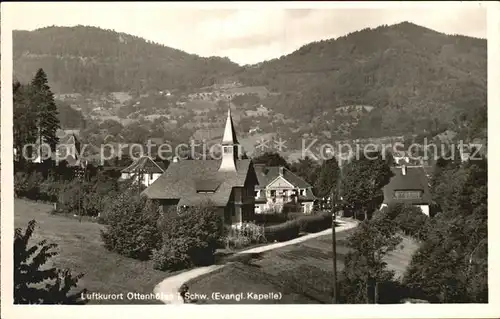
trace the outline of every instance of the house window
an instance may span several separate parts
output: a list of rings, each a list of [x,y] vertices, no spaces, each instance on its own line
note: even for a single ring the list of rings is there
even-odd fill
[[[231,154],[233,152],[233,148],[230,146],[224,146],[223,149],[223,153],[226,154]]]
[[[261,192],[257,191],[254,191],[254,195],[256,199],[257,198],[259,197],[259,193]]]
[[[300,196],[305,196],[305,190],[304,189],[300,189]]]
[[[394,198],[397,199],[407,199],[409,200],[414,199],[421,199],[422,197],[423,192],[419,190],[407,190],[403,191],[395,191],[394,194]]]
[[[153,173],[151,173],[150,172],[149,177],[150,180],[153,179]]]
[[[271,197],[275,197],[276,195],[276,191],[275,190],[271,190],[270,193]]]

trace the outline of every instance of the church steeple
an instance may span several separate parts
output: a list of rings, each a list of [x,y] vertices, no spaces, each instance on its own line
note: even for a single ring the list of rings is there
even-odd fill
[[[229,108],[228,110],[226,123],[222,140],[222,159],[219,171],[236,171],[236,162],[239,157],[239,144],[236,135],[231,115],[231,109]]]
[[[229,108],[228,110],[224,133],[223,135],[222,144],[238,144],[238,143],[231,115],[231,109]]]

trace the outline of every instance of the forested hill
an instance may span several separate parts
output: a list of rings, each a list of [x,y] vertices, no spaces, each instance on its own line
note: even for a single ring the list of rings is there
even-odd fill
[[[29,81],[41,66],[49,76],[51,88],[57,93],[70,93],[128,91],[145,89],[160,90],[177,88],[178,89],[211,85],[216,78],[233,74],[240,67],[226,58],[214,57],[204,58],[123,33],[86,26],[74,27],[48,27],[32,31],[13,31],[14,72],[18,80],[22,82]]]
[[[361,119],[359,129],[380,125],[387,128],[399,123],[402,127],[429,126],[433,117],[449,123],[456,112],[469,111],[474,108],[486,105],[487,75],[487,40],[444,34],[406,22],[399,24],[358,31],[339,38],[307,44],[291,54],[253,66],[249,66],[239,75],[242,82],[251,85],[265,85],[271,90],[283,93],[269,106],[276,110],[292,114],[298,119],[309,121],[317,117],[325,117],[324,112],[333,112],[337,106],[352,105],[370,105],[376,107],[371,115]]]
[[[487,55],[487,40],[440,33],[408,22],[358,31],[339,38],[310,43],[287,56],[242,68],[228,59],[219,57],[203,58],[129,35],[92,27],[49,27],[32,31],[15,31],[13,35],[14,49],[14,71],[16,78],[22,82],[30,81],[37,69],[42,67],[48,75],[50,86],[55,93],[79,93],[140,92],[178,89],[182,91],[210,85],[223,80],[237,80],[244,85],[263,86],[276,94],[269,95],[260,102],[273,111],[284,114],[301,125],[308,125],[318,131],[335,131],[342,125],[343,135],[352,137],[396,135],[444,130],[453,123],[455,130],[476,120],[486,129]],[[342,106],[371,106],[371,112],[351,115],[342,113]],[[473,118],[481,113],[480,120]]]

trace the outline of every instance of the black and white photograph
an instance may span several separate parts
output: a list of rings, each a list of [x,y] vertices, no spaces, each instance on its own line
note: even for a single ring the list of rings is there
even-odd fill
[[[440,304],[492,304],[491,253],[488,241],[488,67],[490,6],[485,2],[423,3],[381,2],[375,7],[363,2],[324,5],[304,2],[286,3],[225,3],[111,2],[15,2],[2,5],[3,32],[11,32],[12,71],[1,66],[9,81],[2,75],[2,90],[12,88],[12,109],[2,97],[2,128],[6,114],[12,118],[12,137],[2,132],[2,165],[12,142],[12,153],[8,155],[13,183],[2,183],[2,193],[11,188],[13,212],[2,211],[2,234],[7,226],[3,215],[14,214],[8,242],[2,237],[2,250],[8,244],[14,256],[9,260],[2,255],[2,286],[7,262],[12,277],[12,297],[1,296],[15,305],[140,305],[191,305],[351,305]],[[402,310],[400,318],[418,314]]]

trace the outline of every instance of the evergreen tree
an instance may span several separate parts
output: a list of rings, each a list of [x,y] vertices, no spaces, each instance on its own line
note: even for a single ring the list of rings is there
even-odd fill
[[[28,244],[33,234],[36,223],[34,220],[30,221],[24,235],[19,227],[15,230],[14,241],[14,304],[82,304],[86,302],[80,298],[82,293],[86,293],[86,289],[70,294],[70,289],[77,287],[78,280],[84,275],[82,274],[73,277],[69,270],[62,270],[54,268],[40,268],[51,258],[57,255],[57,252],[50,251],[58,246],[55,244],[49,244],[44,240],[33,246],[29,247]],[[44,286],[40,285],[45,282]]]
[[[36,74],[31,83],[33,91],[31,102],[32,102],[37,111],[37,123],[39,131],[39,140],[43,143],[47,143],[53,152],[55,151],[58,140],[56,133],[60,126],[58,115],[57,107],[55,103],[53,94],[50,89],[46,75],[43,69],[39,69]]]
[[[320,197],[330,196],[333,190],[335,198],[337,195],[337,182],[339,175],[339,167],[335,157],[332,158],[324,161],[320,167],[318,179],[316,181],[315,185],[316,195]]]
[[[25,158],[22,156],[23,146],[36,143],[38,134],[37,123],[37,114],[31,102],[31,87],[28,85],[23,85],[16,81],[13,85],[13,137],[14,147],[21,161]],[[27,156],[31,156],[30,152]]]

